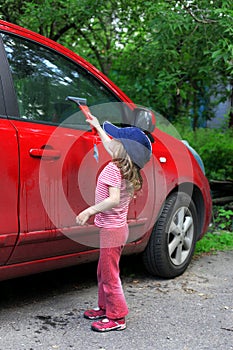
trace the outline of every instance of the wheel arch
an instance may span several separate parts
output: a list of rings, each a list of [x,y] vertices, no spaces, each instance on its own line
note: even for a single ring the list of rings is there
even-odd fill
[[[166,199],[173,193],[183,192],[189,195],[193,201],[195,205],[197,213],[198,219],[198,233],[197,240],[199,239],[202,233],[203,226],[204,222],[204,216],[205,212],[204,199],[200,190],[196,185],[192,183],[187,182],[179,185],[174,188],[168,195]]]

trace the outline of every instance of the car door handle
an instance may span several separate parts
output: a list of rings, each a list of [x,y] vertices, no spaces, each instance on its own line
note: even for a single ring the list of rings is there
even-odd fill
[[[33,148],[29,150],[29,152],[30,156],[34,158],[39,158],[47,160],[55,160],[60,158],[61,156],[61,152],[58,150],[42,148],[38,149],[37,148]]]

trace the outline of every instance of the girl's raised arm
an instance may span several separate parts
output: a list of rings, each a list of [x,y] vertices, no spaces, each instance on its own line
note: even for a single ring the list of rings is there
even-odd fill
[[[91,118],[86,120],[88,121],[87,122],[94,127],[97,131],[106,150],[110,155],[111,157],[112,155],[112,151],[109,146],[110,146],[111,139],[107,134],[102,128],[98,120],[95,116],[91,115]]]

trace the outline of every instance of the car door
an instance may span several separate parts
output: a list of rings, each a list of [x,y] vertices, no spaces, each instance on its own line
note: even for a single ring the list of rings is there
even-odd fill
[[[101,145],[98,137],[86,122],[83,114],[78,110],[76,105],[66,100],[68,95],[86,98],[93,114],[104,120],[106,119],[121,123],[124,115],[124,108],[112,92],[108,89],[86,70],[57,52],[35,42],[7,33],[2,33],[3,40],[16,94],[15,104],[18,108],[18,112],[9,116],[10,120],[16,131],[19,145],[19,213],[20,233],[16,248],[9,262],[14,263],[43,258],[96,248],[96,228],[92,223],[87,227],[76,227],[75,222],[76,214],[94,202],[94,193],[97,174],[105,163],[109,160],[108,156]],[[135,210],[130,210],[130,217],[135,218]],[[99,153],[97,157],[97,148]]]
[[[19,163],[18,156],[18,147],[17,134],[15,129],[11,122],[7,118],[6,103],[10,103],[11,99],[9,77],[9,73],[7,69],[7,62],[2,42],[0,37],[0,151],[0,187],[1,191],[0,202],[0,265],[4,265],[12,252],[18,237],[18,186],[19,176],[18,167]]]

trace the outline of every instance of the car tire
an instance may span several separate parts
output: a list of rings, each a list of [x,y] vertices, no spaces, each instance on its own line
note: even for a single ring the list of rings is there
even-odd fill
[[[150,274],[166,278],[173,278],[183,273],[188,266],[192,258],[194,251],[197,238],[197,214],[195,206],[190,196],[182,192],[180,193],[172,193],[167,199],[160,215],[152,231],[150,239],[146,248],[143,254],[143,261],[146,268]]]

